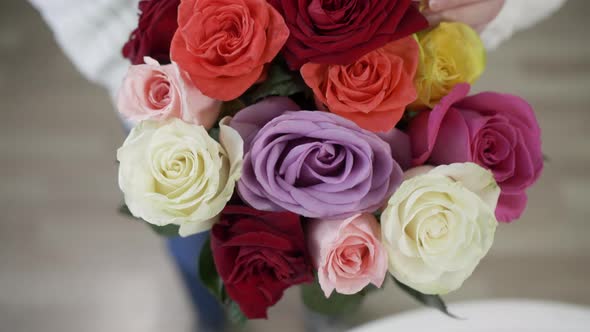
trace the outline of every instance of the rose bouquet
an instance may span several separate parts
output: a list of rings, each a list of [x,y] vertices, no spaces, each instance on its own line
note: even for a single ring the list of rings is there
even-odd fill
[[[278,302],[287,288],[302,284],[304,302],[312,309],[326,314],[352,310],[369,291],[380,288],[389,275],[406,292],[424,303],[447,310],[439,296],[458,289],[490,249],[498,222],[510,222],[520,217],[527,203],[526,190],[538,179],[543,167],[539,127],[530,104],[516,96],[489,92],[469,96],[470,85],[484,72],[486,52],[476,32],[461,23],[444,23],[432,28],[411,0],[323,1],[317,0],[145,0],[140,2],[140,22],[122,51],[132,62],[117,99],[119,111],[136,125],[118,152],[120,186],[129,212],[153,226],[159,232],[183,236],[210,231],[210,238],[200,255],[200,276],[205,285],[240,318],[266,318],[268,308]]]

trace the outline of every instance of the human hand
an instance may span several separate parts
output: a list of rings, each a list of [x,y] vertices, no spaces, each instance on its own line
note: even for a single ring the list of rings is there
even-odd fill
[[[427,7],[423,12],[431,25],[435,25],[443,21],[452,21],[465,23],[477,31],[480,32],[498,15],[503,7],[505,0],[428,0]]]

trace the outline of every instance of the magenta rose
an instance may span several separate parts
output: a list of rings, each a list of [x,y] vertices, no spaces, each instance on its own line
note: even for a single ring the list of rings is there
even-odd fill
[[[459,84],[431,111],[422,113],[411,121],[408,132],[412,143],[413,165],[421,165],[425,163],[436,165],[470,161],[492,171],[502,191],[495,214],[499,221],[510,222],[520,217],[526,207],[527,199],[526,191],[539,177],[543,168],[543,156],[541,148],[541,133],[533,109],[525,100],[511,95],[488,92],[466,97],[471,87],[467,84]]]
[[[307,62],[338,65],[347,65],[369,52],[379,48],[390,42],[410,35],[428,27],[428,22],[420,12],[412,0],[268,0],[283,16],[291,33],[285,47],[284,56],[292,69],[298,69]]]

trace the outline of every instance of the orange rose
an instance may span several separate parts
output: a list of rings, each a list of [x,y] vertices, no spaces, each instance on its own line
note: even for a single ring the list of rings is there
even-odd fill
[[[189,74],[197,88],[209,97],[227,101],[238,97],[250,87],[263,75],[265,64],[271,62],[285,43],[289,35],[289,30],[280,14],[264,0],[183,0],[179,6],[178,19],[179,27],[174,36],[171,47],[171,59]]]
[[[419,46],[413,37],[407,37],[387,44],[383,47],[365,55],[352,64],[346,65],[329,65],[309,63],[304,65],[301,69],[301,73],[307,85],[312,88],[320,108],[324,106],[331,112],[351,120],[358,124],[362,128],[376,132],[385,132],[395,127],[403,115],[406,106],[416,100],[417,94],[413,82],[419,62]]]

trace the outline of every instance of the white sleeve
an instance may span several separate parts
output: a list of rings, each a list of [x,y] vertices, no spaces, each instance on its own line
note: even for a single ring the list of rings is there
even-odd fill
[[[59,45],[81,73],[88,79],[99,84],[108,89],[112,97],[115,94],[129,66],[130,62],[122,56],[121,50],[131,32],[137,25],[138,17],[137,0],[29,0],[42,16],[52,30]]]
[[[560,8],[564,4],[566,0],[505,0],[504,6],[499,14],[485,29],[481,35],[483,41],[488,49],[494,49],[502,42],[512,36],[516,31],[528,28]]]

